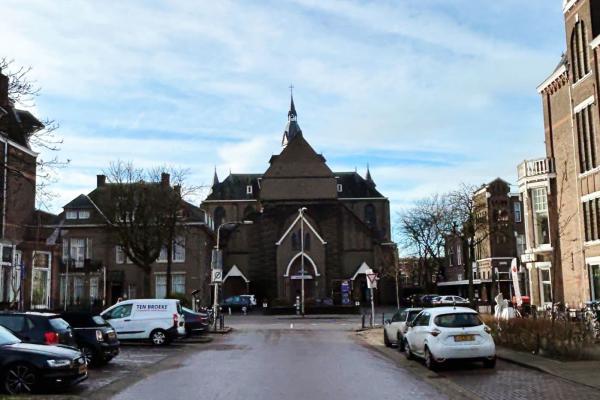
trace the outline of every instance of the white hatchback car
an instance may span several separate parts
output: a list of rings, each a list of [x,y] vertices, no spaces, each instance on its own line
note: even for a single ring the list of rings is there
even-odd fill
[[[463,307],[437,307],[423,310],[409,325],[409,329],[405,335],[405,354],[408,359],[418,356],[424,359],[427,368],[434,369],[448,360],[457,359],[483,361],[485,368],[494,368],[496,363],[496,353],[494,340],[490,334],[490,329],[481,320],[477,312],[469,308]]]
[[[397,311],[390,320],[386,320],[384,326],[384,342],[387,347],[394,345],[397,345],[402,352],[404,350],[402,346],[404,335],[406,331],[406,323],[412,320],[423,308],[405,308]]]

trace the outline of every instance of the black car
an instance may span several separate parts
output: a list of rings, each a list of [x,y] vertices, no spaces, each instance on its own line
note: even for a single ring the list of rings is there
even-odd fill
[[[182,306],[183,313],[185,318],[185,324],[186,336],[190,336],[194,334],[199,334],[203,333],[207,331],[209,327],[208,314],[204,312],[195,312],[192,310]]]
[[[77,347],[70,325],[57,314],[49,313],[25,312],[0,312],[0,326],[3,326],[13,332],[23,342],[30,343],[52,345],[64,345],[73,347]]]
[[[81,351],[89,364],[94,366],[106,364],[119,353],[120,345],[115,331],[108,322],[100,316],[82,312],[68,312],[60,314],[62,318],[69,323],[72,329],[77,346]]]
[[[0,383],[2,390],[12,395],[17,394],[27,394],[37,390],[45,385],[54,387],[79,383],[87,378],[87,365],[85,359],[79,351],[65,346],[52,346],[24,343],[20,340],[7,329],[0,327]]]
[[[252,306],[251,301],[248,297],[238,296],[233,296],[225,299],[220,305],[221,309],[226,311],[227,309],[231,309],[232,311],[237,310],[246,310],[246,311],[250,310]]]

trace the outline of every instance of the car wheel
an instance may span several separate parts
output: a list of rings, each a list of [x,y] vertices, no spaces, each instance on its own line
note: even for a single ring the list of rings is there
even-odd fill
[[[384,338],[384,343],[386,347],[391,347],[391,342],[389,340],[386,332],[384,328],[383,334]]]
[[[153,345],[158,346],[162,346],[168,344],[168,339],[167,335],[165,331],[161,329],[157,329],[153,331],[152,331],[150,335],[150,339]]]
[[[485,368],[494,369],[496,365],[496,359],[494,356],[494,358],[490,360],[491,359],[486,359],[483,361],[483,365]]]
[[[425,352],[424,356],[425,360],[425,364],[427,368],[433,371],[437,370],[438,366],[438,364],[435,360],[429,349],[425,346]]]
[[[405,344],[404,340],[399,333],[397,339],[397,343],[398,351],[400,352],[404,352],[405,350]]]
[[[404,343],[404,353],[407,360],[412,360],[414,357],[409,344],[407,340],[405,338]]]
[[[97,357],[94,352],[90,347],[86,346],[82,346],[80,349],[81,352],[88,365],[95,365],[97,361]]]
[[[3,377],[3,386],[6,392],[11,395],[26,394],[32,393],[37,383],[38,379],[37,371],[30,365],[23,363],[17,363],[8,367]]]

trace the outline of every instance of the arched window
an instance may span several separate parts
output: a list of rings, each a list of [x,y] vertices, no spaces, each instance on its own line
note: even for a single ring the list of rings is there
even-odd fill
[[[589,72],[587,34],[585,26],[583,21],[580,21],[575,24],[571,35],[570,46],[570,52],[572,69],[573,81],[576,82]]]
[[[310,250],[311,244],[311,236],[309,233],[305,233],[304,240],[304,249],[306,250]]]
[[[299,238],[297,233],[293,233],[291,237],[292,250],[300,250],[300,247]]]
[[[364,208],[364,216],[366,224],[371,227],[375,227],[377,225],[376,212],[375,207],[371,204],[367,204]]]
[[[215,209],[213,218],[214,220],[214,224],[216,230],[219,226],[226,221],[226,213],[224,208],[220,206]]]

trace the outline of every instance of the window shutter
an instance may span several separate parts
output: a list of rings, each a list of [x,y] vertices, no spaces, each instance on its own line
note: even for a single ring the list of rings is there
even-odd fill
[[[90,238],[86,238],[86,243],[85,258],[88,259],[92,259],[92,239]]]

